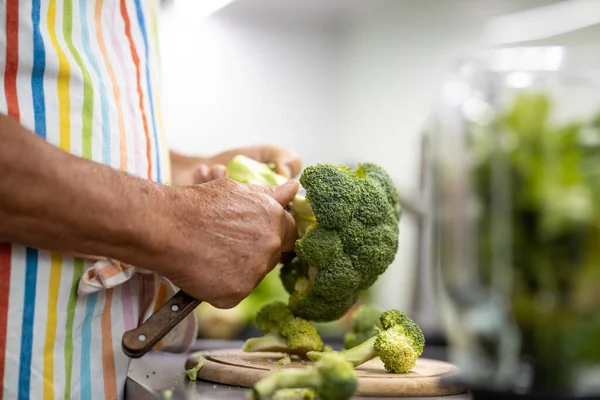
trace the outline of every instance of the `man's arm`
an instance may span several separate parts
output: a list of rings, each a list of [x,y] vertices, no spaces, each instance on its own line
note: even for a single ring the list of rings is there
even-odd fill
[[[0,237],[0,241],[17,243],[50,250],[107,256],[129,262],[141,261],[131,250],[135,248],[150,251],[156,238],[152,226],[158,224],[164,195],[165,187],[72,155],[57,148],[39,138],[8,117],[0,114]]]
[[[189,294],[218,307],[233,307],[249,294],[269,271],[279,262],[282,252],[292,250],[298,233],[293,219],[284,209],[298,191],[298,185],[294,182],[276,187],[267,187],[238,184],[229,179],[222,179],[201,185],[176,188],[157,184],[69,154],[45,142],[8,117],[0,115],[0,242],[16,243],[60,252],[86,254],[108,257],[153,271],[166,277]]]

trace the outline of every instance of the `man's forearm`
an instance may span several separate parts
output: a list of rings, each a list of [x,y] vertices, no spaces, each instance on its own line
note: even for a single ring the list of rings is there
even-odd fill
[[[0,242],[9,242],[57,251],[72,252],[116,258],[125,262],[143,262],[141,254],[152,252],[153,247],[158,246],[152,227],[158,225],[167,187],[137,178],[105,166],[74,156],[55,147],[39,138],[8,117],[0,114]]]

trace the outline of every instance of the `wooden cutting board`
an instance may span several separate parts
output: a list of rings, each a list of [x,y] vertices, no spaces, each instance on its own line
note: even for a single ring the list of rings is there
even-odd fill
[[[424,358],[420,358],[412,371],[406,374],[395,374],[387,372],[380,360],[376,358],[356,368],[358,383],[356,396],[395,397],[420,397],[449,395],[463,393],[464,389],[441,385],[438,379],[455,373],[459,370],[453,365],[445,362]],[[199,378],[207,381],[236,386],[251,387],[259,380],[278,370],[292,368],[311,368],[312,362],[292,356],[292,363],[282,366],[276,362],[284,356],[279,353],[246,353],[239,350],[233,350],[229,349],[192,353],[186,362],[186,370],[197,365],[199,356],[203,356],[207,361],[197,374]]]

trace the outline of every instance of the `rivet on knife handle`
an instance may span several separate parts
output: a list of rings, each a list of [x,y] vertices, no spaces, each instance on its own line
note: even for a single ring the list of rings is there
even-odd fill
[[[122,346],[124,353],[131,358],[137,358],[141,357],[149,351],[169,332],[202,302],[188,295],[182,291],[179,291],[164,304],[147,320],[141,324],[138,328],[128,331],[123,335]]]

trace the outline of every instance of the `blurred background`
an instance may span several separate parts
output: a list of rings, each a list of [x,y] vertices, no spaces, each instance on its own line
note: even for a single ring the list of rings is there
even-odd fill
[[[364,161],[376,162],[389,170],[405,201],[419,204],[420,152],[422,130],[440,87],[456,60],[480,48],[496,18],[563,2],[547,0],[236,0],[202,1],[162,1],[160,30],[163,83],[163,116],[171,147],[184,153],[209,155],[233,147],[269,143],[290,147],[300,154],[306,165],[322,162],[352,165]],[[372,289],[367,300],[386,308],[398,308],[422,317],[421,323],[431,332],[436,332],[437,320],[427,269],[419,260],[418,219],[408,211],[402,218],[399,252],[395,261]],[[216,313],[208,305],[197,309],[203,337],[239,337],[245,335],[257,307],[276,298],[286,298],[275,271],[240,308]],[[560,36],[564,43],[598,43],[598,29],[588,29]]]

